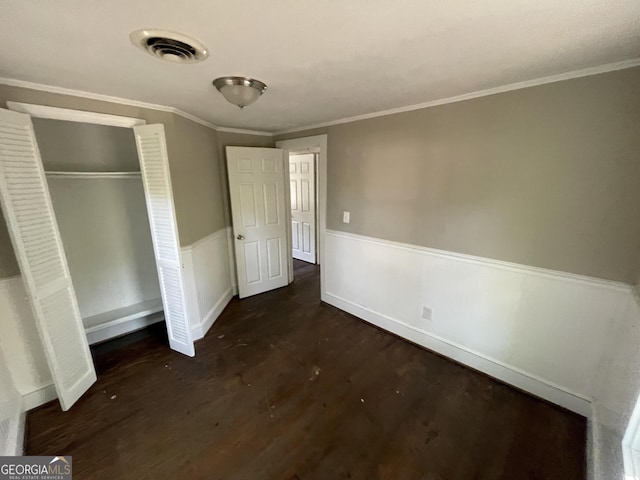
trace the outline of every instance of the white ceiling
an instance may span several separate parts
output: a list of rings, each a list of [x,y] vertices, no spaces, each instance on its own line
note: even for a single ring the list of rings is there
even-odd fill
[[[254,0],[234,1],[196,0],[74,0],[32,1],[0,0],[0,76],[175,107],[220,126],[273,131],[421,103],[513,83],[638,57],[640,53],[640,2],[636,0],[307,0]],[[168,28],[200,39],[210,49],[210,57],[202,63],[179,65],[152,58],[130,44],[129,32],[141,28]],[[270,88],[258,102],[242,111],[227,103],[211,84],[211,80],[222,75],[246,75],[265,81]]]

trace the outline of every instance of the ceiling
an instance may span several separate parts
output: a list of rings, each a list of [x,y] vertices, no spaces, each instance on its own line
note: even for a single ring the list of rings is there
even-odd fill
[[[0,0],[0,76],[175,107],[220,126],[272,131],[318,123],[441,99],[518,82],[638,57],[640,53],[640,2],[636,0],[467,0],[271,0],[218,1],[212,0],[111,0],[107,1],[83,0],[28,1]],[[211,50],[208,60],[197,64],[174,64],[151,57],[129,43],[129,33],[135,29],[156,27],[182,32],[203,42]],[[210,85],[213,78],[225,75],[248,75],[268,83],[269,89],[257,103],[242,111],[230,104]]]

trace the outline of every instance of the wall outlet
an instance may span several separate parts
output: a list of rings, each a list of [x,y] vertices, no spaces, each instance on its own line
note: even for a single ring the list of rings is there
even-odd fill
[[[423,306],[422,313],[422,318],[427,320],[430,321],[432,320],[432,310],[429,308],[425,306]]]
[[[350,212],[346,211],[344,211],[343,214],[343,223],[347,224],[350,223]]]

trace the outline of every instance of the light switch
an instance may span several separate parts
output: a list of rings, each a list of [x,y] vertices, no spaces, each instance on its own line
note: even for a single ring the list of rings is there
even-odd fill
[[[346,211],[344,211],[343,214],[343,223],[347,224],[350,223],[350,212]]]

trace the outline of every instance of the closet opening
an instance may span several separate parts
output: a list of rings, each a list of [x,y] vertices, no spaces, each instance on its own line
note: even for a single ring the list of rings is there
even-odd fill
[[[36,139],[39,147],[50,195],[85,331],[90,345],[129,333],[164,320],[163,307],[154,254],[144,190],[134,135],[131,128],[44,118],[32,118]]]
[[[13,102],[6,103],[10,110],[0,109],[0,202],[29,302],[62,409],[67,411],[95,381],[97,377],[88,345],[125,334],[164,320],[170,348],[187,356],[195,355],[185,296],[180,247],[164,126],[160,124],[146,125],[142,119]]]

